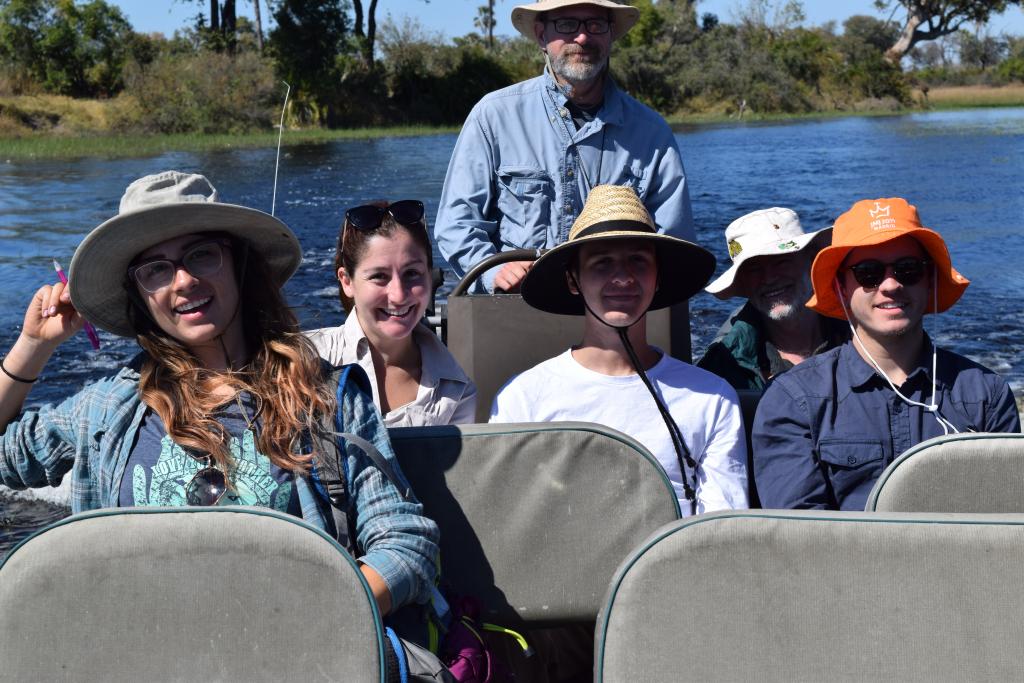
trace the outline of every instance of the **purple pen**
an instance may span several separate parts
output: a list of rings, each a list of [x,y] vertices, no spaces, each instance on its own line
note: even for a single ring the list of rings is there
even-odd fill
[[[88,321],[84,321],[84,329],[94,350],[100,350],[100,345],[99,339],[95,329]],[[64,271],[56,259],[54,258],[52,262],[58,277],[62,283],[66,284],[68,283],[68,279]]]

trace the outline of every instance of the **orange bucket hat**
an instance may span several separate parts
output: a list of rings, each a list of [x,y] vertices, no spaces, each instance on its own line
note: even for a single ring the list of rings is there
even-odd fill
[[[937,232],[922,226],[916,208],[901,198],[883,198],[859,201],[837,219],[833,228],[831,245],[821,250],[813,262],[811,276],[814,294],[806,304],[810,308],[826,316],[842,319],[846,316],[833,284],[840,265],[853,248],[878,245],[906,236],[912,237],[920,243],[935,266],[937,275],[937,312],[945,311],[958,301],[969,284],[969,280],[953,268],[946,244]]]

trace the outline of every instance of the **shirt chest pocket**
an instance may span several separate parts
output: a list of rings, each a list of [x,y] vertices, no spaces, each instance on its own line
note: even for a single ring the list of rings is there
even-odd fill
[[[549,175],[541,169],[521,166],[503,166],[497,170],[498,197],[497,201],[500,214],[500,238],[504,245],[514,248],[536,248],[545,246],[548,229],[552,219],[552,206],[554,202],[555,186]]]
[[[843,500],[862,489],[860,498],[866,499],[868,492],[882,472],[886,464],[885,451],[880,441],[860,440],[823,441],[819,445],[819,458],[825,473],[832,485],[833,491],[841,508],[845,508]],[[864,508],[862,504],[854,507]]]
[[[645,181],[646,169],[637,162],[631,166],[624,166],[614,184],[633,188],[641,199],[645,199],[647,188],[647,184]]]

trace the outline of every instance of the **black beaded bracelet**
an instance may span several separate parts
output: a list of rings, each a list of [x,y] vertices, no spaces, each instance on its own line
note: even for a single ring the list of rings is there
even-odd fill
[[[38,377],[30,379],[25,378],[15,375],[8,371],[4,365],[4,361],[6,358],[0,360],[0,369],[6,376],[15,381],[20,383],[29,384],[35,383],[38,379]]]

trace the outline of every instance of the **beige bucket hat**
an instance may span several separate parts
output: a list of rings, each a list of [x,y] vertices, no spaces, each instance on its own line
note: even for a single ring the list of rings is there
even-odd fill
[[[520,33],[531,41],[535,41],[534,22],[540,14],[572,6],[587,5],[608,9],[611,15],[611,37],[613,41],[626,34],[639,19],[639,12],[637,8],[609,0],[541,0],[532,4],[516,6],[512,11],[511,18],[513,25]]]
[[[92,230],[79,245],[71,262],[69,278],[72,303],[85,318],[96,325],[119,336],[134,337],[135,333],[128,316],[130,301],[125,285],[128,267],[138,254],[164,241],[192,233],[219,232],[238,237],[266,259],[278,286],[283,285],[300,265],[302,254],[298,239],[282,221],[262,211],[221,202],[217,191],[205,176],[174,171],[166,171],[136,180],[128,186],[121,200],[118,214]]]
[[[789,208],[774,207],[749,213],[735,220],[726,228],[725,237],[732,264],[724,273],[706,287],[706,291],[721,299],[727,299],[737,296],[747,296],[739,291],[735,280],[741,267],[747,260],[761,256],[776,256],[801,251],[813,242],[819,246],[825,244],[831,227],[808,233],[804,231],[796,212]]]
[[[695,243],[659,233],[652,218],[633,188],[602,184],[592,189],[581,212],[572,227],[567,241],[547,252],[534,263],[523,281],[521,290],[523,298],[530,306],[551,313],[570,315],[584,315],[583,299],[569,290],[566,275],[572,254],[583,245],[595,242],[628,238],[650,241],[655,246],[658,262],[658,289],[648,310],[655,310],[688,299],[701,290],[714,272],[716,260],[710,252]]]

